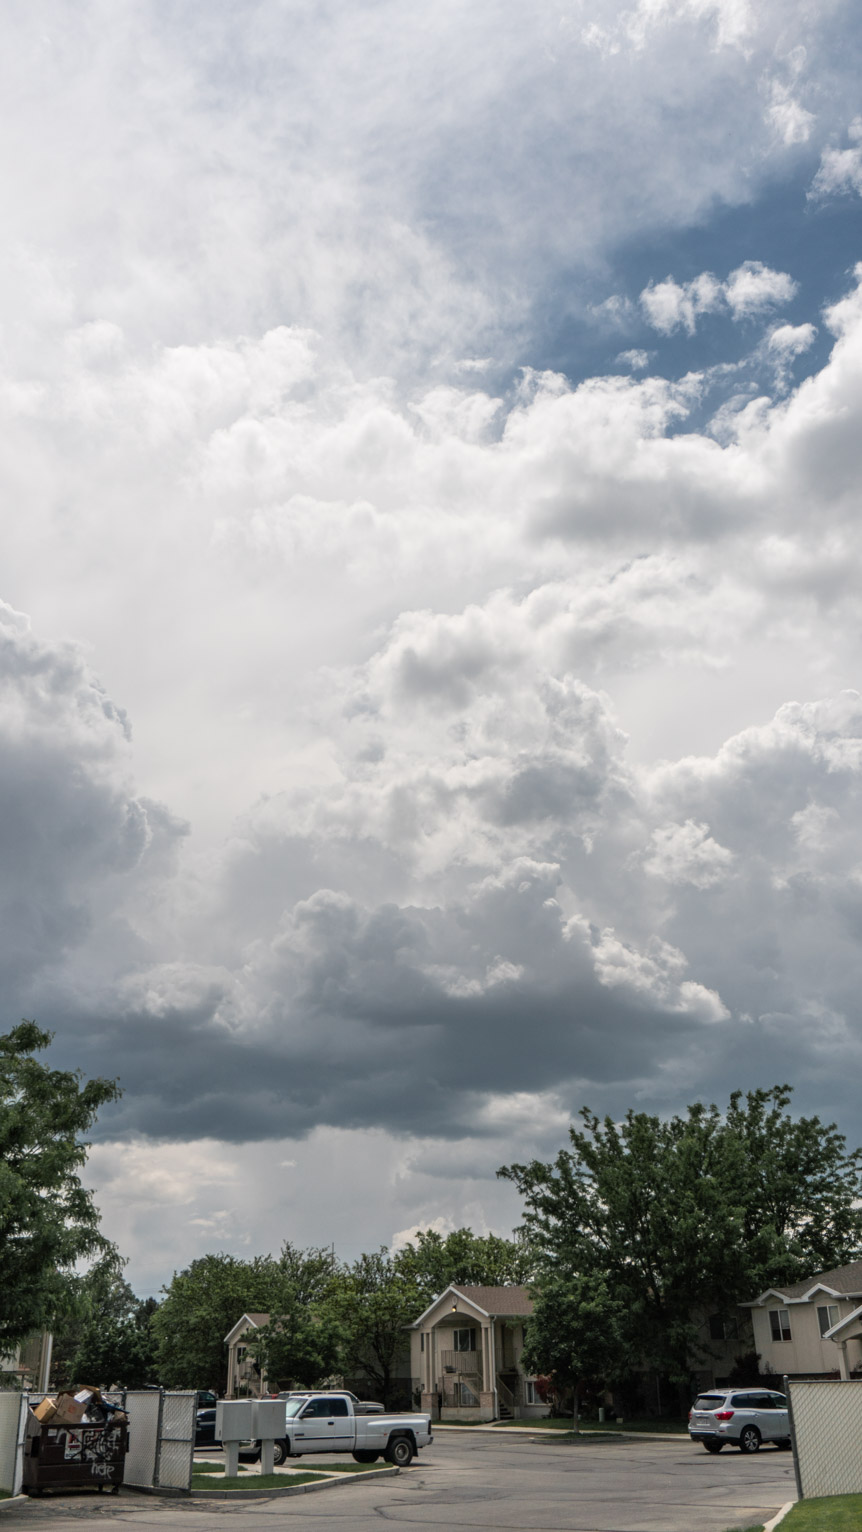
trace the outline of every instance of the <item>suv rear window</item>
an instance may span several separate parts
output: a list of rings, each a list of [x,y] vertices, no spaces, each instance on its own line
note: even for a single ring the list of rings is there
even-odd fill
[[[715,1394],[704,1394],[697,1398],[693,1407],[694,1409],[711,1411],[723,1404],[726,1396]]]

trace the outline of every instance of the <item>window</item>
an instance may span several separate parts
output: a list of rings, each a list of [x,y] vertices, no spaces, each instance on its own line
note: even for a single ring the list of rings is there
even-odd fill
[[[247,1353],[247,1348],[241,1345],[237,1347],[237,1362],[241,1363],[245,1360]]]
[[[772,1340],[777,1341],[791,1341],[789,1314],[786,1309],[769,1310]]]
[[[420,1331],[420,1351],[423,1352],[425,1351],[425,1333]]]
[[[713,1341],[724,1341],[726,1337],[725,1324],[724,1316],[721,1314],[713,1314],[709,1319],[708,1323],[709,1329],[709,1338]]]
[[[537,1391],[535,1382],[529,1379],[524,1381],[523,1387],[524,1393],[524,1402],[528,1405],[538,1405],[543,1403]]]
[[[310,1401],[303,1411],[302,1418],[324,1418],[328,1419],[338,1416],[344,1416],[348,1415],[347,1399],[343,1398],[321,1398]]]
[[[453,1349],[457,1352],[476,1352],[476,1331],[472,1328],[467,1329],[456,1329],[453,1333]]]
[[[837,1305],[831,1304],[818,1307],[817,1312],[821,1337],[838,1322],[839,1318],[839,1310]]]

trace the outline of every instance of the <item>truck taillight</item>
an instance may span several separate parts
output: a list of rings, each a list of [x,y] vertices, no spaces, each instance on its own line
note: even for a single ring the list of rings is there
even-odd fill
[[[715,1412],[715,1418],[720,1421],[728,1421],[733,1418],[734,1412],[733,1410],[724,1410]]]

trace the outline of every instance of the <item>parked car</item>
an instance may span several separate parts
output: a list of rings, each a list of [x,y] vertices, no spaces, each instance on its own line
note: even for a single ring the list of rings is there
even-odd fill
[[[719,1453],[726,1444],[736,1445],[745,1454],[757,1453],[762,1442],[773,1442],[780,1448],[789,1449],[791,1444],[788,1408],[785,1395],[760,1388],[739,1389],[717,1388],[698,1396],[689,1414],[689,1433],[692,1440],[701,1443],[710,1453]]]

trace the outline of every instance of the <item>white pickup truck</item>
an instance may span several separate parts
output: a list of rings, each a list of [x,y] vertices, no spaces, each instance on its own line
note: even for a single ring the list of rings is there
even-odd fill
[[[275,1463],[282,1462],[288,1456],[295,1457],[315,1453],[350,1453],[358,1463],[373,1463],[383,1456],[387,1462],[402,1467],[408,1466],[417,1452],[432,1442],[431,1417],[427,1414],[356,1414],[354,1400],[349,1393],[327,1392],[289,1399],[285,1403],[285,1437],[275,1442]]]

